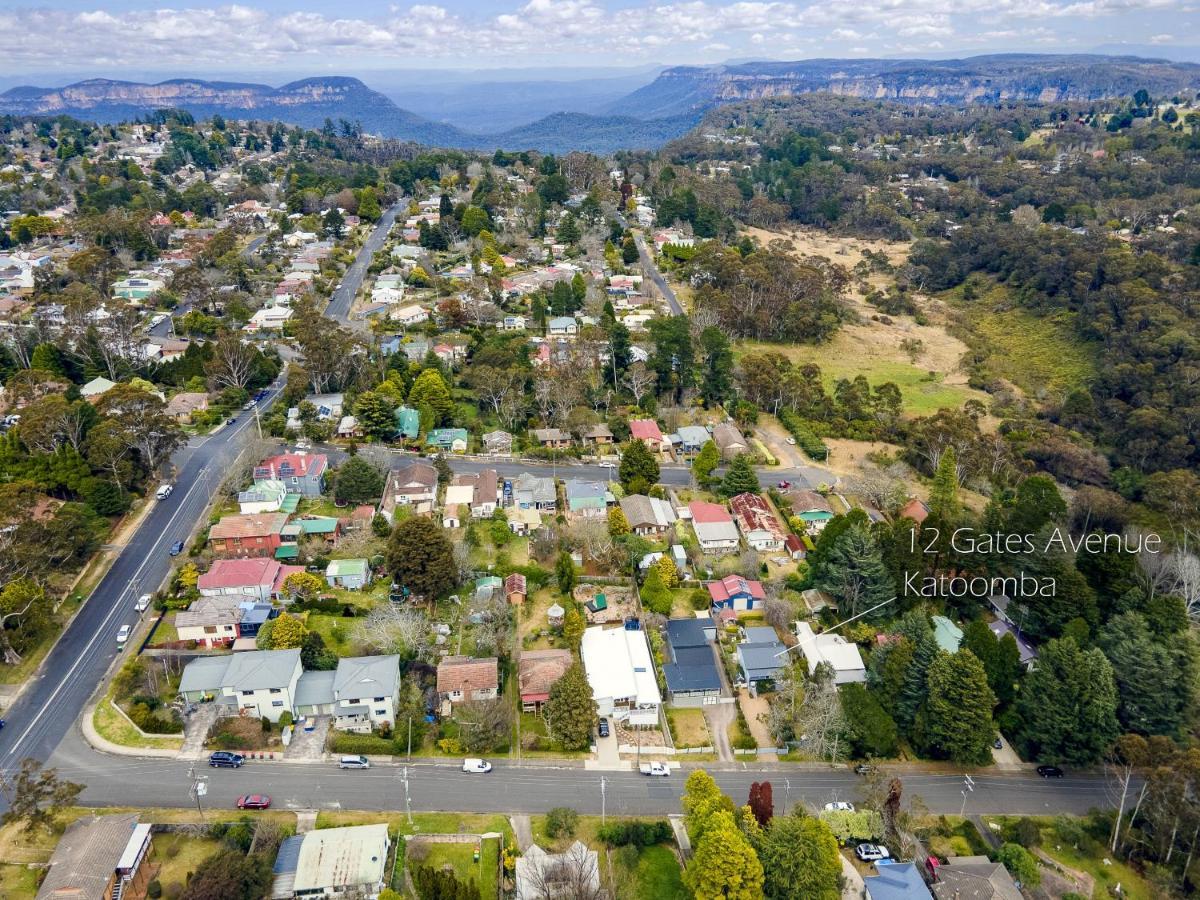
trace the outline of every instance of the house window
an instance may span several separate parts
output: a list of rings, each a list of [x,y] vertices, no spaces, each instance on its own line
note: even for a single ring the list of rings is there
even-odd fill
[[[377,703],[382,702],[387,698],[381,696],[379,697],[375,697],[372,701]]]
[[[272,701],[272,707],[281,707],[285,704],[281,699],[276,701]]]
[[[273,688],[269,690],[271,694],[278,694],[282,692],[282,689],[277,688]]]
[[[254,696],[255,691],[251,690],[245,690],[241,692],[242,696]]]
[[[204,626],[204,633],[209,634],[214,634],[217,632],[217,628],[214,626]]]
[[[386,716],[386,709],[376,709],[374,714],[378,717]]]

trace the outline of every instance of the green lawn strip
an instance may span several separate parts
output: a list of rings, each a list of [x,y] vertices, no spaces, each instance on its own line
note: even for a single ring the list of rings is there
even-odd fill
[[[314,612],[310,612],[307,617],[306,624],[309,630],[320,634],[326,645],[340,656],[350,656],[354,654],[354,645],[353,636],[357,619],[347,617]]]
[[[153,861],[161,866],[158,881],[164,886],[173,883],[186,884],[189,875],[199,871],[206,860],[224,846],[222,842],[216,839],[176,833],[162,833],[154,836]]]
[[[706,721],[702,710],[697,708],[673,708],[667,712],[675,745],[680,748],[711,746],[711,739]]]
[[[25,865],[0,863],[0,896],[8,900],[32,900],[36,897],[38,890],[38,883],[39,869]]]
[[[174,736],[152,737],[144,736],[133,724],[112,705],[111,689],[97,704],[93,718],[93,725],[100,736],[113,743],[123,746],[144,749],[158,749],[179,750],[182,746],[183,738]]]

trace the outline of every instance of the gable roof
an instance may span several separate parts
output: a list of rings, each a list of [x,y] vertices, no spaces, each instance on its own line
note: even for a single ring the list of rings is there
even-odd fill
[[[286,453],[264,459],[255,468],[256,477],[259,477],[257,473],[264,470],[270,472],[272,477],[288,477],[295,476],[299,477],[318,476],[326,470],[328,462],[327,458],[324,454]]]
[[[288,516],[284,513],[265,513],[261,514],[229,515],[221,518],[210,530],[209,539],[227,539],[270,536],[279,533],[286,523]]]
[[[199,591],[256,586],[274,585],[280,569],[280,564],[275,560],[268,558],[248,558],[244,559],[220,559],[214,560],[208,571],[199,576],[197,584]]]
[[[399,655],[386,655],[345,658],[339,659],[333,684],[335,695],[338,699],[347,698],[351,699],[382,696],[393,697],[400,688]]]
[[[727,510],[722,505],[703,501],[692,501],[688,506],[693,522],[701,524],[732,523],[732,518]]]
[[[649,419],[635,419],[629,421],[629,427],[632,438],[642,440],[648,442],[661,443],[663,440],[663,435],[656,421]]]
[[[438,482],[438,474],[436,468],[432,464],[418,461],[389,472],[388,483],[385,493],[390,492],[407,492],[416,489],[436,489]]]
[[[550,689],[572,665],[574,661],[571,651],[563,649],[548,649],[542,650],[521,652],[518,662],[518,682],[519,694],[524,698],[531,698],[535,696],[548,696]]]
[[[673,653],[673,661],[663,665],[663,673],[669,690],[674,693],[696,691],[720,691],[722,684],[712,649],[707,646],[674,648]]]
[[[914,863],[910,862],[898,863],[887,863],[882,861],[876,866],[878,875],[865,877],[864,881],[870,900],[932,900],[931,895]]]
[[[712,619],[707,617],[676,618],[668,620],[666,624],[667,639],[672,648],[677,649],[692,647],[703,647],[708,645],[709,640],[705,633],[705,629],[712,629],[716,626]]]
[[[242,616],[241,604],[246,599],[241,595],[202,596],[193,601],[188,609],[176,613],[176,627],[201,627],[211,625],[217,626],[240,623]]]
[[[62,836],[51,858],[49,871],[36,896],[40,900],[77,900],[103,896],[138,822],[137,814],[119,814],[83,818],[71,824]]]
[[[713,581],[708,584],[709,593],[714,602],[724,602],[732,597],[741,596],[747,596],[754,599],[765,599],[765,591],[761,582],[753,579],[747,579],[738,575],[729,575],[719,581]]]
[[[498,661],[495,657],[485,658],[476,658],[464,656],[447,656],[440,661],[437,670],[437,689],[440,694],[481,690],[498,687]]]
[[[230,660],[229,666],[225,673],[222,686],[238,690],[253,690],[285,687],[290,684],[292,676],[297,670],[300,664],[300,649],[288,649],[286,650],[261,650],[235,654]]]

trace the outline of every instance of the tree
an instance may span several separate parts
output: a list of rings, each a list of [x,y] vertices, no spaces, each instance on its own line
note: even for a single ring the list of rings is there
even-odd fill
[[[699,487],[706,488],[711,482],[713,472],[720,463],[720,453],[714,441],[708,440],[704,444],[692,463],[692,472]]]
[[[684,792],[681,803],[684,814],[684,824],[689,836],[694,842],[698,841],[703,832],[709,817],[714,811],[723,810],[732,813],[733,809],[732,801],[723,794],[713,778],[705,770],[697,769],[690,773],[685,781]]]
[[[661,615],[670,615],[673,602],[673,595],[664,583],[661,573],[657,566],[651,566],[640,591],[641,600],[644,606],[651,611]]]
[[[407,588],[415,597],[431,602],[450,591],[457,581],[457,568],[454,557],[454,549],[443,529],[438,527],[431,519],[423,516],[413,516],[403,521],[394,529],[385,553],[386,566],[396,583]]]
[[[245,389],[259,371],[260,351],[251,344],[244,343],[240,335],[231,331],[222,330],[213,344],[212,356],[205,365],[205,369],[216,389],[234,388]]]
[[[996,860],[1003,864],[1016,881],[1025,889],[1032,889],[1038,887],[1040,880],[1039,864],[1037,858],[1024,847],[1019,844],[1009,842],[1003,844],[997,852]]]
[[[1023,480],[1018,486],[1014,503],[1008,517],[1008,531],[1018,534],[1035,534],[1049,523],[1063,521],[1067,514],[1067,506],[1061,495],[1053,478],[1047,475],[1033,475]]]
[[[930,495],[929,506],[932,515],[945,521],[955,521],[959,511],[958,486],[959,482],[957,456],[953,447],[948,447],[942,454],[938,462]]]
[[[1145,618],[1138,613],[1130,612],[1113,617],[1100,635],[1098,643],[1111,664],[1119,696],[1118,719],[1124,732],[1179,737],[1187,719],[1195,708],[1197,684],[1197,654],[1194,640],[1186,633],[1171,635],[1160,641],[1153,636]]]
[[[694,854],[683,875],[683,881],[697,900],[757,900],[763,896],[763,869],[754,850],[745,836],[738,830],[732,813],[720,809],[711,815],[711,822],[696,845]]]
[[[552,685],[545,708],[545,715],[550,733],[566,750],[582,750],[590,745],[596,718],[595,705],[591,688],[581,664],[576,662]]]
[[[266,895],[273,882],[272,861],[264,854],[246,854],[239,849],[229,848],[221,850],[201,863],[181,896],[181,900],[255,900]]]
[[[414,381],[408,397],[408,405],[419,410],[423,407],[430,409],[433,413],[435,426],[443,425],[449,420],[453,410],[453,401],[448,387],[441,374],[436,369],[428,368],[422,371]]]
[[[658,482],[660,475],[660,467],[658,462],[642,440],[636,438],[627,447],[622,456],[618,471],[619,479],[627,494],[639,494],[646,493],[650,487]]]
[[[928,675],[927,738],[929,745],[940,755],[962,764],[983,765],[991,761],[991,747],[996,732],[991,714],[996,702],[982,664],[968,649],[952,654],[940,653],[930,667]]]
[[[895,756],[898,748],[898,730],[895,721],[874,696],[863,684],[849,683],[841,686],[839,695],[846,724],[847,737],[857,758],[874,757],[886,758]]]
[[[720,329],[714,326],[703,328],[699,340],[702,357],[701,394],[706,406],[725,402],[731,395],[733,383],[733,355],[728,336]]]
[[[750,463],[750,457],[746,454],[739,454],[731,464],[720,484],[720,495],[727,497],[735,496],[744,493],[758,493],[760,489],[759,481]]]
[[[843,530],[833,540],[831,545],[826,541],[824,556],[813,563],[812,575],[814,586],[833,595],[839,602],[839,613],[844,617],[858,615],[894,597],[895,589],[875,537],[865,525],[856,522]],[[878,609],[870,617],[875,618],[884,614],[886,610]]]
[[[1025,677],[1017,704],[1021,722],[1021,736],[1026,748],[1026,758],[1035,758],[1049,763],[1090,764],[1099,760],[1116,738],[1119,730],[1117,716],[1118,694],[1111,665],[1100,649],[1082,650],[1072,637],[1050,640],[1040,650],[1037,666]]]
[[[282,585],[285,592],[293,597],[309,600],[314,599],[322,593],[327,586],[326,581],[318,575],[308,572],[294,572],[285,578]]]
[[[354,631],[355,640],[372,652],[385,655],[397,654],[408,659],[420,656],[425,649],[429,631],[427,618],[418,610],[389,603],[375,605],[367,615],[359,618]]]
[[[573,560],[568,552],[564,551],[559,554],[556,562],[555,573],[559,591],[564,597],[570,597],[576,582],[576,574]]]
[[[807,900],[840,900],[841,864],[837,841],[828,825],[819,819],[801,814],[774,818],[756,846],[764,875],[763,893],[767,900],[791,900],[798,897]]]
[[[326,646],[323,637],[317,632],[309,632],[304,638],[301,647],[301,660],[304,670],[332,670],[336,668],[338,663],[338,655]]]
[[[366,435],[381,440],[387,440],[396,435],[397,427],[394,415],[396,406],[390,397],[381,391],[367,391],[360,394],[355,404],[355,413],[359,424]]]
[[[380,498],[384,488],[384,476],[372,465],[364,459],[355,456],[348,459],[337,471],[334,483],[334,496],[337,501],[356,505]]]
[[[299,617],[283,612],[274,622],[270,637],[270,650],[301,648],[307,633],[307,628]]]
[[[582,636],[586,628],[586,621],[578,609],[573,604],[565,611],[563,627],[563,636],[569,647],[573,650],[578,650],[581,642]]]
[[[613,506],[608,513],[608,526],[609,534],[613,537],[618,537],[629,534],[631,530],[630,525],[626,516],[620,506]]]
[[[664,554],[654,563],[654,568],[658,570],[661,576],[664,586],[671,589],[679,587],[680,583],[680,576],[675,561],[671,556]]]
[[[766,828],[774,816],[772,789],[770,781],[763,782],[752,782],[749,792],[748,805],[755,820],[762,828]]]
[[[472,204],[464,209],[461,220],[462,231],[469,236],[474,237],[490,227],[490,219],[486,211]]]
[[[927,673],[938,654],[938,647],[924,614],[920,614],[925,628],[909,638],[912,647],[911,656],[907,665],[904,669],[900,690],[896,705],[896,719],[906,729],[911,729],[928,695]]]
[[[58,818],[65,809],[71,806],[84,788],[82,784],[60,779],[56,768],[44,768],[41,762],[32,758],[24,758],[14,776],[7,773],[0,774],[0,787],[9,806],[0,819],[5,824],[22,823],[23,834],[31,835],[40,830],[53,831]]]

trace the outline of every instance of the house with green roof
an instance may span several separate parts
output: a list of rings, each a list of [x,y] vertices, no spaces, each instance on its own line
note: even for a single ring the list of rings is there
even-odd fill
[[[420,416],[417,410],[404,406],[400,406],[395,411],[394,415],[396,423],[396,429],[395,436],[414,441],[418,437],[420,428]]]
[[[435,447],[443,451],[447,450],[460,453],[466,453],[469,435],[465,428],[439,428],[429,432],[427,439],[427,445]]]
[[[370,585],[373,578],[366,558],[354,558],[352,559],[336,559],[329,562],[326,569],[325,576],[327,583],[332,587],[339,587],[351,590],[360,590]]]
[[[335,545],[340,537],[342,529],[340,520],[334,517],[318,516],[302,517],[293,523],[299,526],[301,534],[306,537],[318,536],[323,538],[329,545]]]

